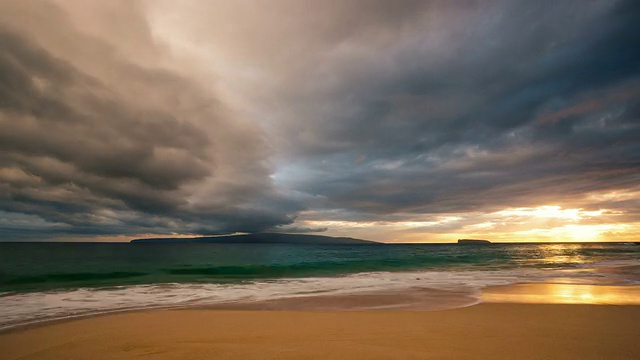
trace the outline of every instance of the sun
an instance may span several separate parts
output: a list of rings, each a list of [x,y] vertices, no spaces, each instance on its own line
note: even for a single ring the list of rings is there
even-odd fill
[[[566,234],[566,237],[574,241],[594,241],[598,240],[603,230],[597,226],[583,225],[566,225],[563,230]]]

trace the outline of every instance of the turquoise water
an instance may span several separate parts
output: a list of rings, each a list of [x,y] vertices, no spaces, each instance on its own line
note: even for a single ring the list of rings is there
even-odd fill
[[[33,322],[106,312],[153,307],[202,306],[231,303],[243,303],[303,296],[355,294],[378,292],[404,292],[414,289],[433,290],[473,299],[486,286],[533,282],[634,285],[640,283],[637,272],[599,272],[598,267],[616,267],[640,264],[640,246],[632,244],[494,244],[486,246],[432,244],[426,245],[309,245],[191,243],[187,244],[57,243],[0,243],[0,329]]]
[[[428,269],[459,271],[474,269],[485,270],[524,268],[567,268],[615,260],[640,260],[640,247],[620,244],[541,244],[473,246],[447,245],[390,245],[380,246],[358,245],[335,245],[331,246],[260,244],[125,244],[102,243],[0,243],[0,292],[15,292],[160,283],[226,283],[260,279],[342,275],[354,273],[380,271],[400,271]]]

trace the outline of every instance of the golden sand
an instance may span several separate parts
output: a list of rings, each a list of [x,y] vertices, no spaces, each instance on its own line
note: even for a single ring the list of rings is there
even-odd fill
[[[454,310],[415,312],[406,311],[388,312],[335,312],[212,310],[160,310],[125,313],[84,319],[20,330],[0,335],[0,359],[309,359],[591,359],[640,359],[640,306],[509,304],[482,304]]]

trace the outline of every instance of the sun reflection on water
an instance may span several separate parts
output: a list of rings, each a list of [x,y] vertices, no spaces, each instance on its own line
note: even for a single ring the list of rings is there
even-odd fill
[[[581,244],[545,244],[544,246],[540,246],[539,251],[540,251],[544,262],[550,264],[582,264],[586,262],[586,258],[578,253],[582,246]]]

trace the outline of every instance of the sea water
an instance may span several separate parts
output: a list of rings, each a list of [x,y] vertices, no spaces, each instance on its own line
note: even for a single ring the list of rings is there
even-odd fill
[[[489,286],[529,283],[549,283],[628,286],[640,284],[638,271],[600,271],[604,268],[628,268],[640,265],[640,247],[632,243],[588,244],[512,244],[470,245],[445,244],[387,245],[311,245],[187,243],[183,244],[73,243],[0,243],[0,330],[41,321],[144,308],[204,306],[223,306],[227,304],[246,304],[283,299],[371,294],[401,294],[419,289],[423,308],[439,308],[477,302],[482,289]],[[463,297],[469,301],[449,301],[451,296]],[[429,291],[450,296],[429,296]]]

